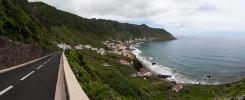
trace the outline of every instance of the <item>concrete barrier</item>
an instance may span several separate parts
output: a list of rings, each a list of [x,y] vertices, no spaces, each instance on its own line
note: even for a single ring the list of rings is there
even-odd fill
[[[71,100],[90,100],[86,94],[81,87],[75,76],[70,67],[66,58],[64,54],[64,51],[62,55],[63,61],[64,73],[64,77],[67,91],[68,99]]]
[[[67,94],[65,81],[64,76],[64,69],[63,65],[64,67],[63,60],[63,55],[61,55],[59,68],[58,73],[57,81],[56,86],[55,99],[53,100],[68,100],[67,97],[68,95]]]

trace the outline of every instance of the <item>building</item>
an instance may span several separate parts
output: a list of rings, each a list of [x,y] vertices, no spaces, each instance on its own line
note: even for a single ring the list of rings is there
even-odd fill
[[[75,46],[75,49],[79,49],[77,50],[82,49],[83,49],[82,46],[82,44],[78,44],[80,45]]]
[[[152,75],[152,73],[142,68],[141,68],[139,72],[132,74],[131,76],[135,77],[139,77],[150,76]]]
[[[122,55],[122,52],[118,51],[113,51],[113,53],[118,55]]]
[[[119,44],[117,46],[117,50],[120,51],[126,49],[126,46]]]
[[[104,49],[103,48],[99,48],[101,49],[97,50],[97,54],[98,53],[102,55],[106,55],[106,53]]]
[[[99,49],[95,48],[90,49],[96,51]]]
[[[124,52],[123,53],[122,55],[126,57],[128,57],[128,53]]]
[[[62,50],[71,49],[71,46],[66,44],[58,44],[57,42],[57,45],[58,47],[64,49]]]
[[[104,45],[108,45],[107,44],[106,42],[100,42],[103,43]]]
[[[75,46],[75,49],[79,49],[78,50],[83,48],[79,47],[81,46]]]
[[[109,47],[113,50],[117,50],[117,47],[113,45],[114,46]]]
[[[129,65],[131,64],[127,61],[123,59],[120,59],[120,63],[123,65]]]
[[[173,91],[179,92],[179,89],[180,91],[183,87],[182,84],[178,84],[174,86],[172,90]]]
[[[83,47],[86,49],[92,49],[92,46],[90,45],[84,45]]]
[[[103,63],[103,66],[111,66],[107,63]]]

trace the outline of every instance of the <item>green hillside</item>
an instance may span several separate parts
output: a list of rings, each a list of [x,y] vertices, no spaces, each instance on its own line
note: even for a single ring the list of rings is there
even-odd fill
[[[0,0],[1,17],[0,18],[0,35],[8,37],[13,40],[37,45],[41,45],[45,47],[51,48],[54,41],[67,43],[68,44],[75,45],[78,43],[86,44],[90,44],[93,46],[101,47],[105,46],[101,44],[101,41],[105,41],[110,37],[115,39],[118,38],[122,40],[132,38],[130,39],[139,38],[150,37],[157,38],[157,40],[163,40],[176,39],[172,35],[163,29],[151,28],[145,25],[136,25],[125,23],[120,23],[116,21],[105,20],[99,19],[91,19],[83,18],[73,14],[63,11],[57,9],[44,3],[40,2],[34,2],[30,3],[26,0]]]

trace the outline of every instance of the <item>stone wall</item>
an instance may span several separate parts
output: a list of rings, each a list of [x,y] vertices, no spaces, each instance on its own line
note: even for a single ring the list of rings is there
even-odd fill
[[[20,64],[39,58],[52,53],[56,51],[55,50],[51,50],[43,49],[39,46],[35,46],[28,44],[18,43],[11,40],[6,37],[0,36],[0,70],[3,69],[7,68]]]

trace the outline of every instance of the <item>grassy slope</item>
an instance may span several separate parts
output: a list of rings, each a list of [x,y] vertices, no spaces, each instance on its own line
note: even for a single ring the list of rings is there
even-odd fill
[[[198,91],[198,85],[185,85],[184,88],[188,87],[190,90],[190,92],[185,92],[187,91],[182,90],[178,93],[170,91],[172,87],[170,83],[160,80],[154,77],[152,79],[152,89],[150,89],[150,79],[145,80],[142,78],[134,78],[128,75],[136,71],[133,67],[119,65],[118,62],[120,58],[124,58],[121,56],[113,55],[109,54],[109,55],[102,56],[93,51],[81,50],[83,51],[66,51],[66,55],[70,64],[72,68],[80,69],[80,76],[78,79],[81,85],[90,98],[93,100],[97,99],[98,100],[103,98],[106,99],[117,97],[124,99],[132,99],[149,100],[149,94],[151,94],[152,98],[155,99],[171,98],[180,99],[189,99],[212,100],[213,98],[217,98],[234,97],[239,96],[245,93],[245,79],[235,83],[213,86],[200,86],[200,93],[197,99]],[[102,66],[102,62],[107,62],[112,66],[108,67]],[[71,59],[76,59],[80,54],[81,58],[77,58],[77,61]],[[85,63],[90,69],[84,67]],[[82,76],[85,72],[89,75]],[[79,62],[84,64],[78,64]],[[85,79],[89,79],[86,82]],[[97,87],[94,87],[95,83]],[[127,57],[123,59],[128,59]],[[89,76],[89,78],[86,77]]]

